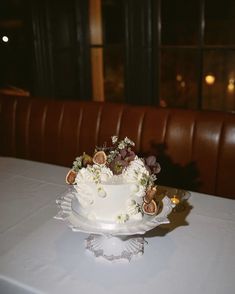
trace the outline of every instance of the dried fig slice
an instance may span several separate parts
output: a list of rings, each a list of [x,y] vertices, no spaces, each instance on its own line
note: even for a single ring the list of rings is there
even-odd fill
[[[157,205],[155,201],[153,200],[152,199],[150,203],[147,203],[143,202],[142,209],[145,214],[150,215],[155,215],[157,212]]]
[[[107,160],[107,157],[104,151],[99,151],[95,153],[93,157],[93,162],[96,164],[105,164]]]
[[[71,171],[70,169],[66,176],[66,180],[65,178],[67,184],[71,184],[71,185],[75,183],[75,181],[77,174],[74,170],[71,169]]]
[[[144,202],[148,204],[149,203],[151,202],[156,195],[157,191],[156,186],[154,186],[147,190],[146,195],[144,197]]]

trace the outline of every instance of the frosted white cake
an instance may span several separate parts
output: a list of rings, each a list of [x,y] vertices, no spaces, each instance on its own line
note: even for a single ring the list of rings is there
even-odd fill
[[[143,159],[134,154],[130,147],[135,144],[128,138],[118,142],[116,137],[112,137],[113,147],[105,151],[103,150],[95,151],[93,158],[84,153],[82,156],[76,158],[73,168],[67,175],[66,180],[68,183],[73,184],[76,191],[76,197],[78,201],[76,208],[77,213],[86,218],[93,221],[101,221],[113,223],[122,223],[141,220],[144,214],[155,214],[157,210],[156,204],[153,198],[157,189],[154,187],[155,175],[160,169],[158,164],[152,156],[148,161]]]
[[[136,196],[133,192],[133,184],[124,183],[122,184],[102,184],[102,195],[97,189],[96,184],[84,184],[80,186],[76,186],[77,194],[76,195],[80,205],[78,206],[77,211],[79,214],[91,220],[97,220],[109,222],[115,222],[122,223],[128,220],[142,220],[141,206],[143,201],[142,198]]]

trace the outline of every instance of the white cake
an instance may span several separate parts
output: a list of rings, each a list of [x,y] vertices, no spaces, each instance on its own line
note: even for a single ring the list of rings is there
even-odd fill
[[[68,183],[73,184],[76,191],[76,197],[79,203],[75,208],[78,214],[92,221],[100,221],[112,223],[123,223],[133,221],[140,221],[145,213],[150,214],[155,214],[157,210],[156,204],[153,198],[155,195],[156,189],[154,185],[155,175],[147,165],[147,161],[135,155],[130,147],[135,144],[128,138],[118,142],[116,135],[112,140],[114,147],[107,150],[95,151],[93,158],[84,153],[82,156],[76,158],[73,168],[67,175],[66,180]],[[157,173],[161,169],[154,159],[153,166],[157,167]]]
[[[141,206],[143,201],[142,198],[136,196],[132,191],[133,185],[128,183],[118,184],[103,184],[102,197],[99,193],[95,184],[90,184],[86,183],[88,184],[83,184],[80,188],[76,187],[77,193],[77,197],[79,204],[77,211],[79,214],[91,220],[98,220],[108,222],[117,222],[121,223],[130,220],[142,220]]]

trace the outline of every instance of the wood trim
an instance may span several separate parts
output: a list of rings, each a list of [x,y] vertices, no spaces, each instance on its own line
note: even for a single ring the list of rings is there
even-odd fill
[[[89,12],[90,18],[90,39],[91,45],[101,45],[103,44],[102,27],[102,15],[101,0],[90,0]]]
[[[92,81],[92,93],[93,101],[104,101],[104,85],[103,66],[103,49],[101,48],[91,48],[91,61]]]
[[[91,51],[90,49],[91,55],[91,64],[92,86],[92,101],[105,101],[104,92],[104,85],[103,62],[103,51],[102,44],[103,46],[102,25],[102,13],[101,0],[90,0],[89,4],[90,4],[89,10],[90,22],[89,20],[90,26],[90,37]],[[92,48],[92,44],[96,46],[96,48]],[[97,49],[97,45],[101,45],[101,47]]]

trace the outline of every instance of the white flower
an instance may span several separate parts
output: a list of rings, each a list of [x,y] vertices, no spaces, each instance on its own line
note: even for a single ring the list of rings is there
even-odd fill
[[[140,205],[133,199],[129,199],[127,202],[127,213],[130,215],[134,215],[140,212]]]
[[[125,148],[125,144],[124,141],[120,141],[118,145],[118,149],[120,149],[121,150]]]
[[[144,179],[149,177],[149,172],[145,167],[144,162],[136,156],[135,158],[130,164],[123,172],[124,177],[126,178],[128,182],[137,182],[141,185],[144,185],[145,187],[145,184],[143,180]],[[146,184],[147,186],[147,183]]]
[[[107,194],[102,185],[99,185],[98,188],[97,186],[98,194],[101,198],[105,198],[107,195]]]
[[[80,184],[74,186],[77,192],[76,195],[77,198],[81,207],[85,208],[93,204],[94,200],[94,195],[93,190],[90,186],[89,184],[82,183],[78,183]]]
[[[124,142],[125,143],[128,145],[135,146],[135,143],[127,137],[125,137]]]
[[[113,177],[113,173],[108,167],[94,164],[93,166],[88,165],[86,168],[83,168],[78,171],[75,181],[75,183],[79,185],[81,183],[93,183],[98,184],[102,182],[106,182]]]
[[[137,183],[132,185],[131,188],[132,194],[138,197],[142,197],[145,196],[147,187],[148,186],[142,185],[137,182]]]
[[[77,171],[82,168],[82,156],[78,156],[80,157],[76,157],[75,161],[73,163],[73,168],[76,172]]]
[[[138,185],[138,191],[135,192],[135,195],[138,197],[144,197],[146,193],[146,186],[140,185]]]
[[[122,224],[126,222],[129,218],[128,214],[119,214],[118,216],[117,214],[116,221],[117,223]]]
[[[111,169],[105,166],[101,166],[100,169],[100,181],[103,182],[107,182],[111,177],[112,179],[113,174],[114,173],[110,170]]]
[[[75,182],[78,184],[84,182],[93,182],[93,175],[92,171],[88,168],[83,168],[79,170],[76,177]]]
[[[118,140],[118,136],[112,136],[111,139],[112,139],[112,143],[115,144]]]

